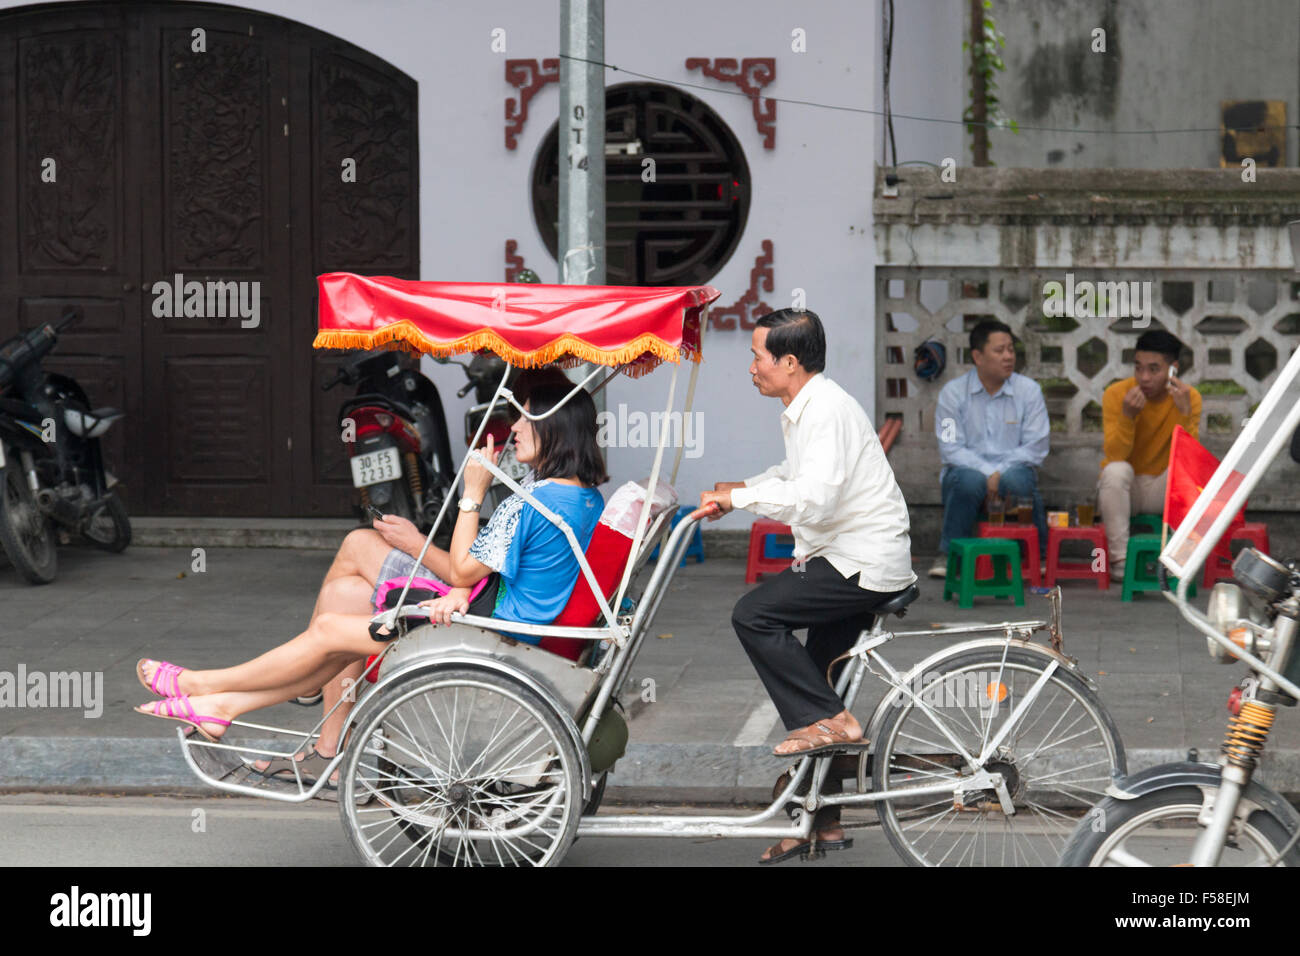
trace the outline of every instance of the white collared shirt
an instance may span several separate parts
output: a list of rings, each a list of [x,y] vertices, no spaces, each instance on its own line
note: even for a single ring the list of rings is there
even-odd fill
[[[792,526],[796,559],[825,558],[846,578],[858,573],[861,588],[883,592],[895,592],[917,581],[911,565],[908,509],[875,431],[861,406],[835,382],[818,372],[803,387],[780,416],[787,460],[750,479],[731,493],[733,506]]]

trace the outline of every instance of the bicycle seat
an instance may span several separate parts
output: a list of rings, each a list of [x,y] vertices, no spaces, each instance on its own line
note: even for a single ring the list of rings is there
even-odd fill
[[[893,613],[901,617],[906,613],[906,607],[919,597],[919,587],[914,583],[905,590],[877,607],[873,613],[880,617]]]

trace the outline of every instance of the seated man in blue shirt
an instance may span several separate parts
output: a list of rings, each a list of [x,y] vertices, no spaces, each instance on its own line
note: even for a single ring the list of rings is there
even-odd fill
[[[970,355],[975,368],[943,386],[934,419],[943,469],[940,476],[944,512],[939,554],[929,576],[942,578],[946,574],[947,550],[951,539],[973,536],[981,506],[994,496],[1033,499],[1033,519],[1039,534],[1039,557],[1045,553],[1047,533],[1043,503],[1038,489],[1037,469],[1049,451],[1049,419],[1040,386],[1032,380],[1015,372],[1014,338],[1010,328],[1002,322],[988,319],[979,322],[970,332]]]

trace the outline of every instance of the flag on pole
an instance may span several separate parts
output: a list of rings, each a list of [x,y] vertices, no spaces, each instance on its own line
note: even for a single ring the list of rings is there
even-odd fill
[[[1219,460],[1184,429],[1176,425],[1173,431],[1167,474],[1163,521],[1167,525],[1175,529],[1182,522],[1220,464]],[[1217,517],[1242,480],[1242,476],[1234,471],[1226,480],[1200,520],[1197,528],[1206,530]],[[1231,557],[1230,545],[1234,532],[1244,525],[1244,514],[1240,511],[1234,516],[1212,553],[1229,561]]]

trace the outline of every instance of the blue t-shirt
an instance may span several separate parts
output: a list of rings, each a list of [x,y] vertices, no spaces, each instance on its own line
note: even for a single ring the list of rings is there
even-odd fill
[[[521,497],[515,494],[500,505],[471,547],[469,555],[499,573],[506,593],[492,616],[499,618],[536,624],[551,623],[565,607],[581,570],[564,533]],[[545,507],[568,523],[584,552],[603,511],[604,501],[597,489],[543,480],[528,489]],[[523,642],[538,643],[540,638],[529,635],[514,635]]]

